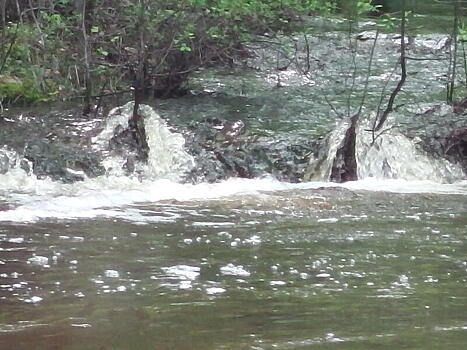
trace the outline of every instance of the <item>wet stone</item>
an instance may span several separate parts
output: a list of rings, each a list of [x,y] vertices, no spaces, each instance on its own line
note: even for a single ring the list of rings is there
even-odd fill
[[[248,131],[248,127],[241,121],[228,121],[217,118],[208,118],[202,122],[190,125],[190,132],[186,137],[187,141],[186,145],[190,153],[194,156],[196,164],[189,177],[195,182],[203,181],[214,182],[231,177],[252,178],[267,174],[271,174],[280,180],[292,182],[302,182],[303,174],[307,164],[309,155],[315,147],[315,143],[309,140],[296,140],[292,143],[286,140],[274,140],[270,138],[257,136]]]
[[[24,154],[24,158],[30,161],[33,165],[33,173],[40,178],[49,177],[56,181],[60,181],[66,183],[70,183],[84,180],[85,176],[90,177],[94,177],[105,174],[105,170],[100,163],[100,157],[95,154],[83,152],[82,149],[67,147],[60,145],[42,144],[38,143],[27,147]]]
[[[439,105],[435,105],[424,112],[414,115],[409,125],[402,125],[402,132],[410,138],[419,140],[420,147],[430,154],[444,158],[453,163],[461,165],[466,173],[467,171],[467,123],[465,119],[465,115],[459,114],[456,105],[447,111],[442,110]]]

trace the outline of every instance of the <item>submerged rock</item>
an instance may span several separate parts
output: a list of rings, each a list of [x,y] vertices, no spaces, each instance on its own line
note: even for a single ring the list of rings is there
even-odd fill
[[[201,122],[190,124],[186,147],[194,157],[196,165],[192,170],[189,177],[194,183],[202,181],[213,182],[231,177],[252,178],[267,174],[271,174],[280,180],[294,182],[300,182],[303,178],[303,173],[307,163],[307,157],[313,146],[312,142],[305,141],[301,144],[291,144],[284,140],[277,141],[251,134],[244,123],[240,120],[231,122],[217,118],[208,118]]]
[[[40,178],[49,177],[54,180],[66,183],[70,183],[83,180],[87,177],[96,177],[105,173],[105,170],[100,163],[100,157],[96,154],[89,153],[85,152],[81,149],[75,148],[68,148],[63,145],[43,143],[37,143],[26,147],[23,157],[32,163],[32,170],[34,174]]]
[[[447,105],[440,105],[428,106],[422,113],[418,113],[410,120],[410,124],[402,126],[402,132],[408,137],[417,141],[420,147],[430,154],[443,158],[454,164],[459,164],[467,175],[467,121],[464,112],[463,105],[467,103],[463,101],[459,103],[454,103],[452,107]]]

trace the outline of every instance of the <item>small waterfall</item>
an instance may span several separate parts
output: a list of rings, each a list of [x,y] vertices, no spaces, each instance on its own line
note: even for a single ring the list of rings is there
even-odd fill
[[[323,141],[323,145],[316,156],[311,158],[309,165],[305,173],[304,178],[305,181],[328,181],[330,178],[334,159],[337,151],[342,145],[343,139],[346,132],[350,125],[350,120],[346,118],[337,124],[335,128],[329,133]]]
[[[440,183],[450,183],[465,179],[465,175],[461,167],[446,160],[428,154],[417,147],[415,141],[408,138],[395,129],[389,129],[381,134],[373,141],[371,132],[367,131],[370,127],[370,120],[359,121],[357,129],[356,152],[358,175],[359,179],[373,178],[378,179],[399,179],[412,181],[417,180],[428,180]],[[345,119],[339,123],[335,129],[326,137],[323,149],[317,157],[311,160],[305,179],[327,181],[329,180],[336,152],[342,145],[343,139],[346,131],[349,126],[349,120]]]
[[[26,159],[21,156],[15,151],[10,149],[5,146],[0,147],[0,174],[7,174],[13,172],[22,172],[29,176],[32,174],[33,165],[32,162]]]
[[[184,147],[185,143],[185,139],[181,134],[171,131],[164,120],[148,105],[140,105],[139,112],[144,119],[147,141],[150,149],[148,163],[147,165],[138,165],[146,177],[154,179],[158,179],[165,178],[177,181],[181,180],[184,174],[194,166],[194,160],[192,156],[187,153]],[[133,102],[130,102],[123,106],[114,108],[110,111],[106,125],[103,131],[98,135],[92,139],[94,147],[101,150],[109,150],[109,144],[111,140],[115,135],[124,130],[128,129],[128,122],[133,112]],[[110,156],[104,161],[104,165],[109,173],[113,175],[122,175],[124,164],[128,161],[125,157],[119,156]]]
[[[463,179],[465,175],[461,167],[446,160],[435,157],[417,148],[415,141],[408,138],[394,129],[383,133],[373,142],[371,132],[366,131],[365,123],[362,123],[359,128],[356,147],[357,151],[358,175],[360,179],[368,178],[387,179],[424,180],[429,180],[441,183],[451,183]]]

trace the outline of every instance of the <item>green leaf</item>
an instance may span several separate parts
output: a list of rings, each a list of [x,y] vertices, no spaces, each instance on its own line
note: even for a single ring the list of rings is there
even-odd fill
[[[188,46],[184,43],[182,43],[179,49],[180,51],[185,52],[191,52],[192,50],[192,48]]]
[[[97,51],[98,54],[104,57],[108,56],[109,52],[102,48],[98,48]]]

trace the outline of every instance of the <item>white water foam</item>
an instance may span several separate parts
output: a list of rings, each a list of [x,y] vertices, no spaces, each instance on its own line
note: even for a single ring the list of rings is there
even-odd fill
[[[152,147],[150,151],[150,159],[158,159],[163,156],[159,152],[172,153],[163,166],[150,165],[158,169],[148,169],[151,175],[143,179],[112,174],[69,184],[64,184],[47,179],[39,179],[19,168],[20,157],[10,152],[8,157],[14,161],[8,172],[0,175],[0,221],[17,222],[33,222],[43,219],[72,219],[101,217],[116,218],[138,222],[161,222],[177,220],[177,214],[154,216],[148,216],[132,205],[140,203],[155,203],[166,200],[187,201],[230,199],[235,196],[255,196],[270,192],[314,189],[322,187],[340,187],[352,190],[386,191],[405,193],[430,193],[467,195],[467,181],[461,181],[451,184],[440,184],[438,174],[432,180],[414,180],[414,175],[408,179],[387,179],[376,176],[368,176],[359,181],[337,184],[323,181],[294,184],[281,182],[271,177],[252,179],[233,178],[217,183],[184,184],[175,182],[190,162],[183,152],[169,152],[169,147],[179,147],[183,149],[183,141],[178,134],[171,146]],[[149,127],[149,134],[159,127],[164,129],[158,140],[163,140],[171,137],[168,128],[159,121]],[[97,145],[104,145],[111,136],[107,129],[94,140]],[[359,162],[381,162],[374,154],[369,154]],[[382,158],[389,162],[397,161],[397,156],[390,159],[390,154],[382,152]],[[391,169],[399,169],[397,176],[403,173],[404,169],[391,165]],[[368,167],[367,172],[375,172],[374,167]],[[111,128],[115,128],[116,123],[111,121]],[[419,157],[419,153],[410,153],[415,157]],[[176,171],[170,172],[172,164]],[[425,158],[423,165],[429,166]],[[338,129],[344,132],[345,127]],[[390,142],[384,138],[384,143]],[[176,153],[181,157],[175,158]],[[123,118],[118,121],[124,123]]]
[[[451,183],[465,179],[465,175],[461,167],[446,160],[429,155],[416,147],[416,143],[394,129],[383,132],[373,141],[371,132],[366,131],[369,127],[368,123],[363,122],[358,126],[357,135],[356,150],[358,169],[358,179],[372,178],[383,179],[399,179],[413,181],[428,180],[441,183]]]
[[[408,138],[395,129],[390,128],[378,135],[373,141],[370,122],[366,120],[360,121],[356,131],[357,135],[356,140],[357,173],[359,180],[372,179],[384,180],[393,179],[411,181],[431,181],[435,183],[454,183],[466,179],[466,175],[459,165],[453,164],[444,159],[431,156],[417,148],[415,141]],[[337,151],[341,146],[350,122],[344,118],[326,138],[325,155],[321,154],[317,159],[311,159],[308,176],[311,180],[324,181],[329,181],[334,159]]]
[[[139,113],[144,119],[147,142],[150,149],[148,163],[147,167],[144,171],[146,177],[154,179],[164,178],[179,181],[183,175],[194,166],[194,160],[192,156],[187,153],[184,147],[185,143],[185,139],[181,134],[171,131],[164,120],[148,105],[139,105]],[[98,135],[92,139],[94,148],[102,151],[108,148],[109,142],[114,135],[117,128],[124,130],[128,128],[129,120],[132,116],[134,105],[132,101],[123,106],[114,108],[110,111],[104,130]],[[115,175],[123,175],[122,167],[126,160],[120,157],[109,157],[104,164],[107,171]]]
[[[383,180],[372,178],[341,184],[326,182],[311,182],[299,184],[282,183],[270,177],[259,179],[246,179],[232,178],[219,183],[183,184],[164,179],[152,181],[141,181],[131,178],[110,176],[97,178],[71,184],[64,184],[53,182],[49,180],[38,180],[31,177],[26,177],[29,181],[28,194],[24,190],[5,193],[0,189],[0,197],[5,197],[11,203],[17,203],[18,207],[8,210],[0,211],[0,221],[21,222],[34,222],[45,218],[66,219],[93,218],[97,217],[118,218],[133,221],[150,222],[162,222],[177,219],[176,215],[169,217],[145,216],[138,210],[130,207],[134,204],[141,203],[154,203],[166,200],[174,200],[183,202],[205,200],[221,200],[239,196],[255,196],[269,192],[316,189],[326,187],[339,187],[353,190],[384,191],[402,193],[426,193],[467,195],[467,181],[460,182],[453,184],[442,184],[431,181]],[[4,185],[5,175],[0,175],[0,183]]]
[[[30,182],[35,182],[36,186],[29,186],[29,193],[25,194],[14,191],[8,193],[9,202],[22,203],[17,208],[0,212],[0,221],[14,221],[31,222],[46,218],[67,219],[101,217],[112,217],[148,221],[137,211],[132,210],[129,206],[136,203],[151,203],[166,200],[188,201],[205,200],[228,197],[236,195],[255,194],[265,191],[285,190],[290,188],[290,184],[280,182],[272,178],[256,179],[245,179],[233,178],[220,183],[183,184],[164,179],[140,181],[134,178],[111,176],[106,176],[70,184],[63,184],[46,180],[37,180],[30,176]],[[154,218],[154,220],[167,221],[167,217]],[[4,183],[1,178],[5,176],[0,174],[0,182]]]
[[[326,136],[325,143],[325,147],[320,153],[316,159],[312,159],[311,158],[308,171],[309,175],[304,175],[313,181],[326,181],[330,179],[334,159],[337,151],[341,147],[341,143],[350,124],[347,118],[339,122],[331,133]],[[322,154],[323,150],[326,153]]]

